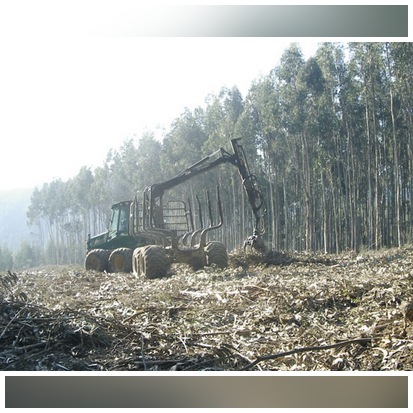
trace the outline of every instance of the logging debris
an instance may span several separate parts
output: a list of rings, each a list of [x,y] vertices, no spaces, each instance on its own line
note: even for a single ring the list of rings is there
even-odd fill
[[[116,274],[88,271],[76,266],[48,266],[0,274],[0,368],[5,371],[73,370],[86,371],[158,370],[187,371],[228,370],[327,371],[386,371],[409,370],[413,368],[413,334],[410,308],[407,303],[413,302],[413,247],[355,254],[351,252],[335,255],[275,252],[244,255],[238,252],[230,255],[228,268],[223,270],[209,266],[196,272],[184,265],[174,265],[166,278],[151,280],[124,273]]]

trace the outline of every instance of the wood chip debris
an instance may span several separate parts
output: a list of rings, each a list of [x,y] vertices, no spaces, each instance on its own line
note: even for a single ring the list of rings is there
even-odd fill
[[[150,280],[127,274],[98,273],[71,266],[57,266],[28,269],[24,271],[0,273],[0,368],[5,371],[20,370],[75,370],[98,371],[143,370],[201,371],[273,370],[278,371],[384,371],[411,370],[413,366],[413,324],[410,305],[413,301],[413,247],[355,254],[351,252],[339,255],[270,253],[266,255],[231,253],[229,267],[223,270],[209,267],[194,272],[185,265],[174,265],[166,278]]]

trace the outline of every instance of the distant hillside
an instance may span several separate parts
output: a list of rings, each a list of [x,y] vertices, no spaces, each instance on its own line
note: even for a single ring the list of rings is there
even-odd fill
[[[26,212],[30,204],[30,200],[33,189],[17,189],[4,191],[0,190],[0,246],[7,245],[12,251],[16,251],[20,246],[21,241],[25,239],[30,242],[31,238],[30,234],[31,230],[26,224],[27,220]]]

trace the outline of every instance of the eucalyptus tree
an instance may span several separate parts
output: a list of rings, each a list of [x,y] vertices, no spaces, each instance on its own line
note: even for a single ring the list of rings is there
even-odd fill
[[[329,219],[327,204],[328,188],[326,181],[326,173],[329,161],[329,154],[333,145],[334,135],[332,124],[334,118],[329,100],[331,91],[326,86],[326,81],[316,58],[310,58],[302,69],[299,74],[299,78],[301,86],[306,95],[305,98],[307,114],[306,120],[304,124],[306,140],[306,144],[309,160],[306,164],[305,179],[309,186],[308,192],[312,191],[312,196],[314,199],[312,206],[313,216],[311,221],[313,226],[312,230],[314,234],[318,234],[318,227],[322,227],[322,235],[317,237],[313,241],[313,248],[317,249],[322,245],[326,254],[329,249],[329,227],[328,223]],[[321,206],[314,200],[318,199],[317,193],[321,195]],[[317,215],[321,215],[321,225],[317,224]],[[317,188],[316,182],[319,182],[319,188]],[[319,174],[319,180],[316,178]]]
[[[204,128],[204,114],[202,109],[198,108],[193,111],[186,108],[184,112],[172,123],[170,131],[165,136],[163,140],[162,164],[164,165],[164,175],[168,175],[177,174],[183,170],[188,166],[196,162],[202,153],[202,147],[207,138]]]
[[[221,125],[222,134],[227,141],[232,138],[237,138],[235,131],[236,126],[240,117],[244,111],[244,100],[241,93],[238,88],[235,86],[230,89],[226,88],[222,88],[219,95],[224,113],[224,117],[222,120],[222,127]]]
[[[93,215],[93,226],[89,229],[90,235],[96,235],[103,232],[107,227],[109,220],[110,208],[113,201],[113,197],[108,184],[110,180],[110,170],[107,164],[96,167],[93,172],[94,179],[90,187],[90,197],[92,201]]]
[[[368,195],[371,191],[371,185],[370,162],[370,158],[365,131],[365,103],[362,98],[364,85],[362,77],[360,74],[360,65],[350,47],[349,48],[349,59],[344,66],[340,64],[338,68],[341,74],[339,80],[340,94],[339,92],[340,105],[342,109],[342,125],[345,138],[345,152],[347,159],[345,166],[345,170],[347,174],[350,215],[351,224],[350,229],[350,241],[347,236],[342,247],[358,250],[360,246],[369,244],[369,236],[365,217],[369,216]],[[340,179],[336,182],[340,183]]]
[[[392,131],[393,148],[394,170],[395,199],[396,219],[396,232],[397,246],[401,247],[402,241],[401,216],[401,190],[400,173],[399,150],[397,135],[396,115],[395,102],[394,77],[393,73],[395,69],[394,68],[390,58],[391,50],[389,43],[385,43],[385,51],[387,76],[389,87],[390,107]]]
[[[276,81],[276,87],[279,93],[279,100],[282,110],[283,129],[286,137],[286,143],[290,158],[294,164],[294,168],[291,172],[296,175],[294,207],[294,218],[295,232],[293,240],[293,249],[303,249],[302,240],[304,238],[306,250],[311,250],[313,246],[313,204],[311,160],[311,148],[308,141],[309,137],[306,127],[307,113],[306,100],[307,94],[303,83],[300,79],[300,73],[305,66],[305,61],[299,45],[293,43],[284,52],[280,60],[280,64],[274,69],[272,73]],[[305,232],[303,237],[301,233],[301,224],[302,218],[301,207],[304,203],[304,213]]]
[[[281,193],[285,193],[285,179],[286,161],[288,158],[285,153],[285,135],[283,130],[281,109],[278,92],[274,85],[274,80],[270,74],[254,82],[247,96],[248,108],[255,123],[255,143],[257,151],[261,154],[262,164],[259,166],[265,170],[268,186],[267,193],[269,213],[268,221],[270,232],[268,241],[272,248],[281,249],[281,219],[283,215],[283,209]],[[284,227],[285,231],[284,236],[284,240],[287,245],[288,241],[288,220],[285,218]],[[285,202],[285,212],[287,212],[287,202]]]
[[[363,134],[366,138],[367,182],[367,241],[369,247],[379,248],[381,244],[380,199],[380,144],[377,99],[377,86],[380,81],[381,62],[380,57],[380,49],[381,45],[378,43],[350,43],[350,49],[352,53],[352,58],[357,68],[357,75],[361,83],[361,98],[363,99],[365,114],[365,129]]]
[[[136,177],[135,188],[140,191],[144,190],[146,186],[161,181],[163,172],[161,163],[162,149],[162,145],[155,137],[153,133],[144,133],[138,141],[137,150],[137,154]]]
[[[60,248],[63,238],[61,231],[65,222],[65,216],[67,208],[66,185],[61,179],[55,179],[49,184],[46,182],[40,190],[36,189],[32,194],[31,201],[27,214],[29,225],[37,224],[39,228],[38,234],[42,234],[42,227],[46,226],[46,233],[44,237],[44,243],[50,242],[52,253],[52,263],[61,263],[65,258],[64,254]]]
[[[379,249],[382,245],[381,210],[381,203],[380,201],[381,195],[380,174],[382,169],[381,160],[381,145],[383,141],[383,134],[381,128],[383,122],[383,118],[380,119],[379,107],[381,94],[379,89],[382,83],[383,68],[383,64],[381,56],[382,50],[382,43],[367,43],[367,48],[369,83],[369,92],[370,92],[372,124],[371,129],[374,148],[375,166],[374,170],[375,192],[375,196],[374,200],[375,206],[375,235],[374,244],[376,249]],[[367,133],[371,132],[367,129]],[[368,118],[368,111],[366,115]]]
[[[139,153],[133,138],[127,138],[122,144],[118,150],[110,150],[106,160],[104,166],[109,169],[108,181],[107,183],[109,191],[113,203],[132,198],[137,189],[138,176],[137,167]]]
[[[322,72],[323,81],[322,95],[318,94],[318,107],[316,111],[317,139],[316,153],[317,159],[316,167],[320,170],[321,195],[323,204],[323,239],[325,252],[334,251],[338,253],[342,247],[342,231],[346,232],[345,243],[350,243],[355,214],[351,199],[351,155],[352,151],[350,135],[346,127],[347,117],[347,111],[345,107],[344,82],[347,69],[344,60],[344,52],[343,45],[330,43],[322,43],[315,56],[318,65]]]
[[[47,237],[47,231],[46,224],[45,220],[46,216],[45,208],[42,200],[43,196],[42,191],[35,187],[32,193],[29,206],[26,214],[27,218],[27,226],[37,226],[36,237],[37,243],[43,248],[45,245]]]
[[[83,166],[77,175],[71,179],[66,184],[67,188],[64,196],[66,207],[66,217],[64,222],[62,228],[67,234],[67,241],[65,245],[69,259],[66,261],[79,263],[84,259],[84,246],[88,234],[97,230],[97,218],[94,212],[94,202],[92,188],[94,184],[94,174],[90,168]]]
[[[396,207],[397,235],[397,242],[399,246],[403,241],[402,233],[405,232],[405,240],[411,241],[413,238],[413,211],[412,207],[411,196],[413,189],[413,113],[412,109],[413,105],[413,44],[400,42],[396,43],[385,43],[385,57],[389,90],[391,117],[393,148],[395,167]]]

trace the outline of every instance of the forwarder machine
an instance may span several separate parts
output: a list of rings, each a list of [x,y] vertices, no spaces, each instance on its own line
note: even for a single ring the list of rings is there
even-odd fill
[[[132,201],[123,201],[113,205],[108,231],[93,237],[88,236],[85,268],[89,270],[115,272],[132,272],[152,279],[166,276],[170,265],[174,263],[185,263],[195,268],[200,268],[214,264],[222,269],[228,265],[228,257],[225,245],[217,241],[207,242],[207,234],[223,225],[223,210],[218,186],[216,197],[218,222],[214,222],[209,191],[206,196],[208,214],[204,218],[200,200],[196,195],[198,227],[194,225],[194,214],[190,201],[169,201],[164,203],[164,192],[177,186],[224,163],[229,163],[237,167],[255,219],[254,233],[244,241],[244,250],[247,246],[263,251],[264,245],[262,238],[265,232],[264,218],[266,214],[264,198],[257,178],[251,174],[244,151],[237,139],[231,139],[233,154],[229,153],[222,148],[197,162],[172,179],[148,186],[143,193],[143,200],[138,200],[137,194]]]

